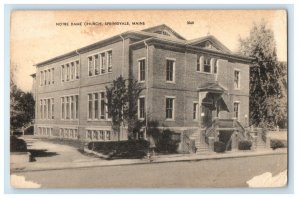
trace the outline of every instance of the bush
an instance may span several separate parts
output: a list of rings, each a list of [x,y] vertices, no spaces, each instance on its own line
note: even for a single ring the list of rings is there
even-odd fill
[[[218,142],[214,142],[214,151],[218,153],[222,153],[226,151],[226,147],[225,143],[224,143],[220,141],[216,141]]]
[[[129,140],[127,141],[119,141],[99,142],[90,142],[88,145],[88,149],[93,150],[104,155],[106,155],[111,159],[119,159],[123,158],[128,159],[134,159],[143,158],[147,153],[149,149],[149,142],[145,140]]]
[[[180,139],[177,134],[169,130],[164,130],[162,133],[162,134],[158,141],[156,150],[157,152],[166,153],[177,153],[177,151],[180,141]]]
[[[238,144],[238,149],[241,150],[250,150],[252,145],[252,142],[250,141],[244,140],[246,141],[240,141]]]
[[[272,139],[270,143],[271,144],[270,147],[274,150],[278,148],[286,148],[287,146],[287,141],[284,140]]]
[[[27,150],[27,146],[26,142],[22,139],[19,139],[15,136],[10,136],[10,152],[26,152]]]

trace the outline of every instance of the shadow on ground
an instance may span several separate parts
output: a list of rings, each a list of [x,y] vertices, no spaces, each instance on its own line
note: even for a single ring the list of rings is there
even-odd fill
[[[32,162],[37,160],[34,158],[41,157],[50,157],[58,155],[56,152],[47,152],[47,149],[28,149],[28,153],[29,151],[31,155],[30,156],[30,161]]]

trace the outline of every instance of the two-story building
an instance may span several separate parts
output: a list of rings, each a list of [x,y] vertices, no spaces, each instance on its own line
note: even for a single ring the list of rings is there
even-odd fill
[[[138,103],[138,119],[146,119],[157,120],[162,127],[171,129],[175,131],[180,131],[191,128],[204,127],[209,127],[215,117],[223,119],[235,119],[247,126],[249,110],[249,65],[252,59],[234,54],[214,37],[210,35],[188,41],[166,25],[161,25],[139,31],[128,31],[123,33],[50,59],[40,63],[36,64],[36,73],[34,77],[34,93],[36,101],[35,135],[55,136],[64,138],[106,141],[118,139],[118,135],[111,130],[111,123],[107,112],[105,87],[111,84],[114,79],[121,75],[126,79],[131,75],[139,81],[145,88],[140,96]],[[127,134],[124,130],[121,135],[121,139],[127,139]]]

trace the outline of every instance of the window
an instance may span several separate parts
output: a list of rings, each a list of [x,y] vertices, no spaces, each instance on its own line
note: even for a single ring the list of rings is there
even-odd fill
[[[43,84],[43,71],[41,71],[40,74],[40,86],[44,85]]]
[[[64,119],[65,119],[65,104],[64,97],[62,97],[61,100],[61,118]]]
[[[108,72],[112,72],[112,51],[108,51],[107,53],[108,57]]]
[[[88,66],[89,76],[92,76],[93,75],[93,71],[94,67],[93,57],[88,57]]]
[[[51,98],[51,118],[54,119],[54,98]]]
[[[200,73],[201,69],[201,68],[203,64],[203,56],[198,58],[197,57],[196,71],[199,71]],[[201,61],[202,61],[202,62],[201,63]]]
[[[70,119],[74,119],[75,115],[75,102],[74,98],[76,98],[74,96],[70,96],[71,113],[70,118]]]
[[[167,97],[166,100],[166,119],[173,120],[174,120],[174,102],[175,98],[173,98]]]
[[[66,119],[70,119],[70,97],[67,96],[66,99],[66,105],[65,103],[66,107]]]
[[[99,102],[98,93],[95,93],[94,96],[94,119],[98,119],[99,115],[99,106],[98,108]]]
[[[111,132],[110,131],[106,131],[106,140],[111,140]]]
[[[145,59],[141,59],[143,60],[139,60],[138,63],[138,67],[139,73],[138,78],[139,76],[139,81],[141,82],[145,81],[145,71],[146,73],[145,68]]]
[[[61,67],[61,81],[64,82],[65,76],[65,67],[63,64]]]
[[[66,66],[67,71],[66,74],[66,81],[69,81],[70,79],[70,66],[68,63]]]
[[[193,102],[193,120],[198,120],[198,102]]]
[[[100,102],[101,103],[100,106],[100,119],[105,119],[105,94],[106,93],[102,92],[100,94],[101,97]]]
[[[141,119],[145,119],[145,98],[146,97],[142,96],[139,98],[138,105],[138,118]]]
[[[106,58],[105,54],[107,53],[102,53],[100,54],[101,60],[101,74],[104,74],[106,71]]]
[[[213,70],[214,74],[217,74],[218,70],[218,66],[219,60],[215,60],[213,66]]]
[[[44,111],[43,118],[46,119],[47,117],[47,112],[46,105],[46,101],[44,98],[43,103],[44,108],[43,106]]]
[[[97,93],[92,93],[88,94],[88,119],[92,119],[96,120],[101,119],[105,119],[106,111],[106,107],[105,100],[106,102],[105,96],[105,92],[95,92]]]
[[[99,55],[96,55],[94,56],[95,60],[95,75],[98,75],[100,72],[100,64]]]
[[[79,61],[76,61],[75,64],[76,65],[75,69],[75,73],[76,79],[79,79],[80,67],[79,68],[80,64],[79,66]]]
[[[40,119],[43,119],[43,102],[44,101],[40,100]]]
[[[169,82],[175,82],[175,61],[173,60],[167,60],[166,65],[166,81]]]
[[[51,105],[50,101],[51,103],[50,99],[47,99],[47,118],[50,119],[50,112],[51,114],[50,108]]]
[[[93,115],[93,103],[92,94],[88,94],[88,119],[92,119]]]
[[[78,107],[78,103],[79,103],[78,99],[78,95],[76,95],[75,98],[75,119],[78,119],[78,109],[79,111]]]
[[[52,75],[51,77],[52,74],[50,69],[48,69],[48,82],[49,86],[51,83]]]
[[[51,69],[52,73],[52,78],[51,79],[53,85],[54,83],[54,68]]]
[[[239,102],[234,102],[234,109],[233,113],[234,111],[234,117],[238,119],[239,119],[239,104],[240,106]]]
[[[44,85],[48,84],[47,83],[48,73],[47,71],[48,70],[44,71]]]
[[[204,60],[204,72],[210,73],[211,71],[211,67],[210,63],[211,59],[207,57],[205,57]]]
[[[99,132],[99,139],[101,140],[105,140],[104,133],[103,129],[102,131],[101,129]]]
[[[236,70],[234,72],[234,87],[235,89],[239,89],[240,87],[240,71]]]
[[[70,80],[74,80],[75,70],[75,66],[73,61],[71,64],[70,62],[71,67],[70,72]]]

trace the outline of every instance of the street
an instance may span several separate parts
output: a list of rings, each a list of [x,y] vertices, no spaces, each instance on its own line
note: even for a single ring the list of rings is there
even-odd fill
[[[246,182],[255,176],[260,175],[266,172],[270,172],[274,176],[287,169],[287,154],[281,154],[279,155],[273,155],[249,157],[234,158],[207,160],[184,162],[159,163],[153,164],[130,165],[102,167],[84,168],[57,170],[51,170],[13,173],[16,175],[25,177],[26,181],[30,181],[41,185],[42,188],[120,188],[189,188],[212,187],[248,187]]]

